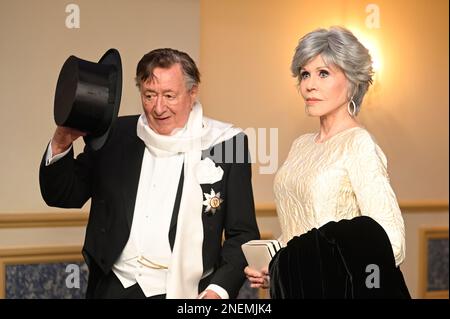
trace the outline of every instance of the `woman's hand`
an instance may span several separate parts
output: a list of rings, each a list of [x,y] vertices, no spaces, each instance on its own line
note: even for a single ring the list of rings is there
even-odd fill
[[[258,271],[248,266],[244,269],[247,278],[250,282],[252,288],[262,288],[266,289],[269,287],[270,279],[268,269],[267,267],[262,269],[261,271]]]

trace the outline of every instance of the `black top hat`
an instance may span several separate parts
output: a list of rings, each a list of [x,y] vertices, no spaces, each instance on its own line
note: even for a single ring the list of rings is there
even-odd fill
[[[54,103],[54,118],[57,125],[69,127],[88,133],[84,138],[86,144],[93,150],[98,150],[104,145],[108,137],[109,132],[118,114],[120,104],[122,87],[122,70],[120,54],[116,49],[110,49],[101,57],[98,63],[88,61],[80,59],[74,56],[70,56],[65,62],[60,72],[56,88]]]

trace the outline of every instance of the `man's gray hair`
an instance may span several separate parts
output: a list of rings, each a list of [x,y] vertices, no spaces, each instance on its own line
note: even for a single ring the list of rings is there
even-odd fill
[[[169,68],[178,63],[180,64],[185,80],[185,84],[188,91],[192,89],[193,86],[198,86],[200,82],[200,73],[194,61],[187,53],[169,48],[163,48],[161,49],[156,49],[144,55],[137,65],[135,82],[138,87],[147,80],[152,80],[154,75],[153,74],[155,68]]]
[[[368,51],[349,30],[342,27],[335,26],[328,29],[318,29],[307,34],[301,38],[297,47],[292,61],[291,68],[293,76],[298,78],[298,84],[301,81],[300,70],[312,59],[320,54],[326,65],[335,65],[341,69],[349,81],[350,85],[348,92],[348,100],[352,98],[356,105],[356,114],[359,112],[364,96],[368,89],[369,85],[373,82],[372,78],[373,74],[372,59]]]

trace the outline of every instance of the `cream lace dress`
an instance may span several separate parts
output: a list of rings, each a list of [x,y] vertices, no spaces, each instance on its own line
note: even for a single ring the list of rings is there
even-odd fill
[[[343,219],[350,219],[357,216],[366,215],[378,222],[385,230],[391,242],[397,266],[405,259],[405,239],[404,222],[395,195],[389,182],[386,157],[366,129],[355,127],[340,132],[321,144],[314,141],[318,134],[305,134],[295,140],[285,162],[277,173],[274,182],[274,192],[278,216],[282,232],[280,240],[284,245],[293,237],[305,233],[313,228],[317,228],[331,221],[337,221]]]

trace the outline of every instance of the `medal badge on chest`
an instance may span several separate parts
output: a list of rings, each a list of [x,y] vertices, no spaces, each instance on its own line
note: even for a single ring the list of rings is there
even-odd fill
[[[220,206],[223,201],[224,200],[219,197],[221,196],[220,192],[216,193],[212,188],[210,194],[206,193],[204,193],[205,200],[203,201],[203,205],[206,206],[205,211],[205,213],[214,214],[215,214],[216,210],[220,209]]]

